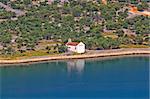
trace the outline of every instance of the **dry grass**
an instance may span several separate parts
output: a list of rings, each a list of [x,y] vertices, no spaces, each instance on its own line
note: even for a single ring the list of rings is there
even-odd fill
[[[55,54],[48,54],[46,50],[40,50],[36,51],[29,51],[22,53],[17,53],[13,55],[0,55],[0,60],[12,60],[23,59],[32,57],[37,56],[45,56],[49,55],[47,56],[52,55],[52,56],[55,55],[59,55],[57,53]],[[128,45],[120,45],[120,48],[149,48],[149,46],[143,45],[136,45],[130,44]],[[82,54],[74,53],[72,54],[75,55],[80,55]]]
[[[115,39],[119,37],[115,34],[111,32],[104,32],[106,33],[102,33],[102,36],[107,37],[111,37],[109,38]]]
[[[62,44],[62,42],[57,42],[46,40],[43,40],[39,41],[39,44],[43,44],[47,45],[47,44],[51,45],[58,44]]]
[[[46,50],[39,50],[37,51],[28,51],[23,53],[25,57],[26,56],[28,57],[35,56],[40,56],[47,55],[48,54]]]
[[[17,53],[13,55],[0,55],[0,59],[6,60],[7,58],[7,60],[20,59],[28,58],[34,56],[39,56],[50,55],[45,51],[47,50],[39,50],[37,51],[29,51],[22,53]]]
[[[130,44],[128,45],[120,45],[120,48],[149,48],[149,46],[145,45],[138,45]]]

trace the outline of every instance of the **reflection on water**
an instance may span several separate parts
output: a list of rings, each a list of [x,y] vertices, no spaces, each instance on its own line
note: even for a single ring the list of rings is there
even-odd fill
[[[79,73],[80,74],[83,72],[85,64],[85,60],[71,60],[67,61],[67,70],[70,75],[71,72],[75,72],[74,71]]]
[[[148,79],[149,69],[149,57],[128,57],[124,58],[117,58],[104,60],[96,59],[92,59],[86,60],[82,59],[76,60],[58,61],[54,61],[50,62],[34,64],[22,66],[16,66],[6,67],[0,68],[0,82],[2,86],[0,86],[0,99],[9,99],[9,97],[12,99],[40,99],[54,99],[87,99],[88,96],[91,99],[125,99],[148,99],[149,92],[148,88],[149,83]],[[68,76],[69,73],[69,78]]]

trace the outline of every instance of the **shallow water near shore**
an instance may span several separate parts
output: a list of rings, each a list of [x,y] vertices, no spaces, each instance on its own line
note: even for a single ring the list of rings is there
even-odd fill
[[[57,61],[34,64],[31,64],[27,66],[20,66],[0,67],[0,93],[1,99],[7,99],[11,98],[16,99],[29,99],[33,98],[38,99],[36,98],[45,99],[73,99],[88,99],[86,98],[94,99],[92,98],[103,99],[107,98],[109,99],[113,98],[114,99],[120,99],[124,98],[129,99],[129,98],[133,99],[137,98],[148,99],[149,95],[149,56],[139,56],[135,57],[123,57],[107,59],[103,60],[99,59],[91,59],[85,60],[87,59],[71,60]]]

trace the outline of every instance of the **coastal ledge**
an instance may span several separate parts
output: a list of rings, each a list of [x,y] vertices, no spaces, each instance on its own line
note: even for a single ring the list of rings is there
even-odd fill
[[[87,53],[78,55],[64,55],[48,56],[38,56],[31,58],[24,59],[12,60],[0,60],[0,64],[15,64],[22,63],[37,62],[43,61],[56,60],[71,59],[76,59],[91,58],[101,57],[116,56],[126,55],[139,54],[145,54],[150,55],[150,48],[126,48],[124,49],[119,49],[103,50],[87,50]]]

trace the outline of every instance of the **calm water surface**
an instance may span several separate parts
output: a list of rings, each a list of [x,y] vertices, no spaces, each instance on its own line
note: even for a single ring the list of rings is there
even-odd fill
[[[72,60],[60,61],[41,63],[24,66],[0,67],[0,93],[1,99],[38,99],[36,98],[45,99],[88,99],[86,98],[95,99],[125,99],[123,98],[130,99],[148,99],[149,95],[149,58],[146,56],[139,56],[135,57],[116,58],[104,60],[99,59],[83,60]]]

